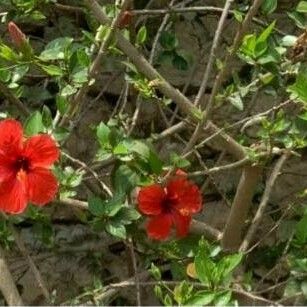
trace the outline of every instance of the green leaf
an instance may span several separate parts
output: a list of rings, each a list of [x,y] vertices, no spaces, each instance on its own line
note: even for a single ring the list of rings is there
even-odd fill
[[[185,305],[192,306],[201,305],[203,306],[208,305],[213,301],[215,297],[215,293],[214,293],[210,291],[197,291],[192,297],[186,301],[185,300]]]
[[[189,66],[188,63],[184,57],[180,55],[177,54],[173,57],[172,62],[173,65],[176,69],[184,71],[188,70]]]
[[[42,111],[42,117],[43,125],[46,127],[51,127],[52,125],[53,120],[52,118],[52,114],[49,108],[45,105],[44,104]]]
[[[302,219],[297,223],[295,232],[295,236],[298,241],[299,244],[303,244],[307,243],[307,215],[304,215]]]
[[[208,286],[212,286],[212,285],[215,281],[215,277],[216,267],[215,263],[209,258],[210,251],[208,247],[206,242],[202,239],[199,244],[199,249],[197,254],[195,257],[195,267],[197,275],[199,279],[204,285]]]
[[[176,52],[167,50],[161,51],[158,57],[158,63],[162,64],[163,65],[171,65],[175,56],[176,56]]]
[[[103,216],[105,211],[104,204],[103,200],[98,197],[90,197],[88,200],[88,206],[89,210],[93,215],[98,216]]]
[[[242,12],[241,12],[237,10],[233,10],[233,13],[236,20],[240,23],[243,21],[243,16]]]
[[[261,42],[266,42],[269,37],[271,34],[275,26],[276,22],[277,21],[273,21],[260,35],[257,39],[257,44]]]
[[[300,1],[297,6],[296,9],[297,12],[303,13],[307,13],[307,1]]]
[[[56,97],[56,103],[57,109],[61,115],[64,115],[68,109],[69,102],[68,101],[66,98],[58,95]]]
[[[69,84],[68,84],[63,88],[62,89],[60,93],[61,96],[66,97],[70,96],[76,93],[77,92],[77,88],[72,86]]]
[[[129,225],[130,224],[134,221],[139,219],[141,216],[139,212],[135,209],[131,207],[121,207],[120,209],[113,220],[117,220],[116,221],[125,225]]]
[[[305,18],[303,13],[295,12],[291,12],[287,13],[288,17],[292,19],[295,22],[296,26],[302,29],[305,29],[306,23]]]
[[[137,184],[138,179],[138,175],[130,168],[126,165],[122,165],[117,168],[117,169],[114,176],[113,183],[114,189],[120,194],[124,194],[130,192]]]
[[[168,31],[163,31],[161,34],[159,41],[162,47],[167,50],[171,50],[175,49],[178,45],[178,41],[174,33],[166,32]]]
[[[151,263],[151,266],[149,270],[150,274],[157,280],[161,280],[161,275],[162,277],[160,269],[153,263]]]
[[[293,94],[294,97],[292,98],[296,98],[299,99],[302,103],[307,104],[307,68],[299,73],[294,84],[288,87],[288,91]]]
[[[170,155],[170,163],[177,168],[184,168],[190,166],[190,162],[187,159],[183,158],[177,154],[173,152]]]
[[[222,280],[226,278],[240,263],[242,261],[243,255],[244,254],[232,254],[234,255],[229,255],[224,257],[218,262],[217,266],[217,270],[221,272],[220,279]]]
[[[149,159],[149,164],[151,169],[153,173],[158,174],[160,174],[162,171],[163,167],[163,163],[161,159],[159,157],[154,151],[150,150]]]
[[[40,54],[39,58],[43,61],[57,60],[61,60],[64,59],[66,50],[73,41],[73,38],[67,37],[63,37],[55,39],[47,44],[44,51]]]
[[[267,15],[272,13],[276,10],[277,6],[277,0],[267,0],[263,1],[263,2],[261,6],[261,10],[263,14]]]
[[[43,132],[45,128],[44,129],[42,114],[38,111],[36,111],[28,117],[25,123],[25,129],[24,127],[25,133],[25,134],[29,136],[37,134],[40,132]]]
[[[231,299],[231,295],[232,295],[231,291],[229,291],[225,290],[225,291],[220,292],[216,294],[213,305],[216,306],[227,306],[229,302]]]
[[[0,57],[6,60],[14,62],[17,62],[19,58],[18,54],[14,52],[14,50],[9,47],[8,46],[4,44],[0,44]]]
[[[99,142],[104,148],[104,146],[109,144],[109,138],[111,130],[110,129],[107,125],[102,122],[97,126],[96,134]]]
[[[108,233],[116,237],[118,237],[122,239],[126,239],[126,229],[124,225],[119,224],[111,222],[110,222],[106,224],[105,229]]]
[[[44,65],[40,64],[41,69],[45,71],[48,75],[53,76],[62,76],[64,73],[60,67],[52,64],[50,65]]]
[[[116,194],[110,199],[106,200],[102,200],[98,197],[90,197],[88,201],[90,211],[93,215],[101,217],[114,217],[121,209],[123,205],[124,197],[122,194]]]
[[[136,37],[136,42],[138,45],[142,45],[146,41],[147,35],[147,31],[146,26],[143,25],[139,30]]]

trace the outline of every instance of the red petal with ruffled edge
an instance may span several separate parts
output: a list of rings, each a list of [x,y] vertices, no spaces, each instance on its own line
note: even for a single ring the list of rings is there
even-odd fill
[[[154,184],[146,187],[141,188],[138,195],[138,205],[139,209],[143,214],[150,215],[159,215],[162,211],[162,203],[166,196],[163,188],[158,184]]]
[[[24,180],[12,179],[1,184],[0,189],[0,209],[8,213],[15,214],[22,213],[25,209],[27,205],[27,197],[25,181]]]
[[[191,216],[184,216],[180,214],[181,213],[175,211],[175,212],[172,213],[173,220],[176,230],[176,236],[182,238],[180,237],[185,237],[188,233],[191,220]]]
[[[58,185],[57,180],[50,170],[45,169],[41,168],[35,168],[28,173],[27,178],[27,186],[28,200],[33,203],[37,205],[44,205],[53,200],[54,199],[58,189]]]
[[[180,211],[182,215],[188,215],[196,213],[200,211],[202,203],[202,198],[198,186],[189,181],[185,178],[176,178],[170,181],[167,186],[167,192],[169,196],[173,198],[177,198],[176,209]]]
[[[23,132],[23,130],[21,124],[17,121],[13,119],[8,119],[0,121],[0,153],[9,157],[14,156],[20,152],[22,144]]]
[[[46,134],[47,135],[37,135],[30,138],[25,142],[24,147],[23,155],[28,158],[32,167],[48,167],[52,165],[59,157],[59,151],[54,140],[50,136]]]
[[[160,214],[162,215],[155,216],[151,218],[150,219],[147,225],[147,231],[148,237],[157,240],[165,240],[168,236],[170,233],[172,222],[172,216],[169,214]]]

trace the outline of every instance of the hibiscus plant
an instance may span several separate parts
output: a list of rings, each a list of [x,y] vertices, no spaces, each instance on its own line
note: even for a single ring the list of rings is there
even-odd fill
[[[249,0],[199,1],[71,0],[0,0],[0,51],[0,304],[17,305],[93,305],[292,305],[307,304],[307,238],[306,181],[307,111],[306,25],[307,1]],[[33,285],[19,275],[16,252],[22,255],[23,266],[29,267]],[[57,264],[69,258],[64,269]]]

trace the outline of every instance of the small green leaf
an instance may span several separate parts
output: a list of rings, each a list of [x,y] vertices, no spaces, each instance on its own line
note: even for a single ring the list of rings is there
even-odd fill
[[[217,265],[218,269],[221,273],[221,275],[220,279],[222,280],[226,278],[240,263],[242,261],[243,255],[244,254],[233,254],[224,257],[219,261]]]
[[[49,108],[45,105],[44,104],[42,111],[42,120],[45,127],[51,127],[52,125],[53,120],[52,118],[52,114]]]
[[[307,13],[307,1],[300,1],[297,6],[296,9],[297,12],[303,13]]]
[[[120,224],[110,222],[106,224],[105,229],[108,233],[116,237],[118,237],[122,239],[126,239],[126,230],[125,226]]]
[[[292,19],[295,22],[296,26],[302,29],[305,29],[306,25],[306,21],[303,13],[295,12],[287,12],[288,17]]]
[[[143,25],[139,30],[136,37],[136,42],[138,45],[142,45],[146,41],[147,35],[147,31],[146,26]]]
[[[236,20],[240,23],[243,21],[243,16],[242,12],[241,12],[237,10],[233,10],[233,13]]]
[[[173,57],[172,62],[173,65],[176,69],[184,71],[188,70],[188,66],[189,67],[188,63],[184,57],[180,55],[177,54]]]
[[[115,217],[117,222],[124,224],[124,225],[128,225],[132,223],[134,221],[139,219],[141,215],[140,214],[137,210],[131,207],[121,207]]]
[[[43,61],[58,60],[63,60],[65,56],[65,52],[69,45],[72,43],[73,39],[69,37],[62,37],[56,39],[52,41],[47,44],[44,51],[40,54],[39,58]]]
[[[113,185],[119,194],[124,194],[131,191],[137,184],[138,176],[133,170],[126,165],[122,165],[118,167],[119,168],[115,171],[115,175],[113,181]]]
[[[199,249],[197,254],[195,257],[195,267],[197,275],[197,276],[202,283],[207,286],[212,286],[212,283],[216,282],[215,281],[215,277],[216,267],[215,263],[210,259],[209,254],[210,252],[206,242],[202,239],[199,244]]]
[[[104,148],[104,146],[109,144],[110,143],[109,138],[111,131],[109,127],[105,124],[102,121],[97,127],[96,134],[99,142]]]
[[[220,292],[216,294],[216,296],[214,300],[214,306],[227,306],[229,302],[231,299],[231,295],[232,295],[231,291],[229,291],[225,290],[225,291]]]
[[[215,297],[215,293],[214,293],[210,291],[197,291],[192,297],[186,301],[185,300],[185,305],[191,306],[195,306],[199,305],[203,306],[208,305],[213,301]]]
[[[88,200],[88,206],[89,210],[93,215],[98,216],[103,216],[105,211],[104,204],[103,200],[102,200],[98,197],[90,197]]]
[[[45,128],[44,129],[42,114],[38,111],[36,111],[28,117],[25,123],[25,131],[26,135],[30,136],[33,135],[40,133],[38,132],[43,132]]]
[[[174,33],[166,32],[168,31],[163,31],[161,34],[159,41],[162,47],[167,50],[171,50],[175,49],[178,45],[178,41]]]
[[[40,64],[41,69],[45,71],[48,75],[53,76],[62,76],[64,73],[60,67],[52,64],[48,65],[44,65]]]
[[[57,109],[61,115],[64,115],[68,109],[69,102],[68,101],[66,98],[58,95],[56,97],[56,103]]]
[[[170,161],[172,165],[178,168],[184,168],[190,166],[190,162],[186,159],[183,158],[177,154],[173,152],[170,155]]]
[[[157,280],[161,280],[161,272],[159,268],[153,263],[151,263],[151,266],[149,270],[150,274]]]
[[[299,243],[300,244],[305,244],[307,241],[307,215],[306,215],[297,223],[296,227],[295,236]]]
[[[276,10],[277,6],[277,0],[267,0],[263,1],[261,8],[262,13],[266,15],[268,15],[272,13]]]
[[[298,75],[294,84],[288,87],[288,91],[293,94],[293,98],[297,98],[298,99],[305,104],[307,104],[307,70],[302,70]]]

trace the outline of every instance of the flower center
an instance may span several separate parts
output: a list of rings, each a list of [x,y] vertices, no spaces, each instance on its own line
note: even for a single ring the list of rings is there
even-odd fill
[[[18,157],[15,162],[14,166],[17,172],[21,171],[28,172],[30,168],[30,163],[28,159],[29,158],[23,157]]]
[[[178,197],[177,196],[173,196],[173,197],[168,196],[163,200],[162,204],[163,212],[166,213],[170,213],[175,206],[178,200]]]

